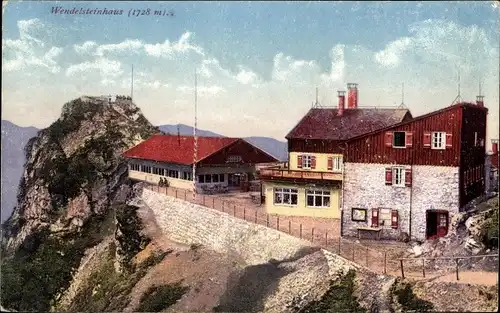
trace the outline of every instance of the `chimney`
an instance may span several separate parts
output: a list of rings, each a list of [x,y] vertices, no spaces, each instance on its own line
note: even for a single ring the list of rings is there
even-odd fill
[[[498,154],[498,140],[492,140],[492,150],[494,155]]]
[[[482,107],[484,107],[484,96],[477,96],[476,98],[476,102],[477,106]]]
[[[341,116],[342,116],[345,108],[345,91],[338,91],[338,115]]]
[[[357,85],[359,84],[353,83],[349,83],[347,84],[348,92],[348,103],[347,108],[350,109],[356,109],[358,105],[358,90]]]

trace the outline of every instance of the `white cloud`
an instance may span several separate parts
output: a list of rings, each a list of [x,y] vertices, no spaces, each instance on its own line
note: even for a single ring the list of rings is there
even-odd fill
[[[117,44],[107,44],[98,46],[95,54],[98,56],[103,56],[106,54],[111,53],[115,54],[124,53],[129,53],[131,52],[138,53],[143,46],[143,44],[140,40],[136,40],[126,39],[126,40]]]
[[[228,91],[224,88],[219,86],[213,85],[211,86],[205,86],[197,87],[197,94],[200,96],[214,96],[219,95]],[[187,86],[183,85],[176,88],[177,91],[182,93],[185,94],[194,94],[195,90],[194,87]]]
[[[380,64],[387,67],[391,68],[397,66],[400,62],[401,56],[412,43],[410,38],[406,37],[392,42],[388,44],[384,50],[380,51],[375,54],[375,60]]]
[[[144,48],[147,54],[154,57],[163,57],[171,59],[173,58],[175,54],[181,54],[193,51],[195,53],[203,56],[204,54],[203,50],[201,47],[194,45],[190,43],[190,38],[192,34],[189,32],[185,32],[180,38],[177,42],[171,43],[167,38],[164,43],[149,44],[145,44]]]
[[[282,53],[278,53],[274,58],[272,76],[273,79],[280,82],[285,82],[290,84],[297,83],[301,84],[306,82],[310,77],[312,73],[319,74],[319,68],[315,61],[297,60],[294,59],[290,56],[286,56]]]
[[[80,45],[77,44],[73,46],[75,51],[80,54],[88,54],[97,47],[97,43],[93,41],[87,41]]]
[[[56,60],[56,59],[64,50],[59,47],[47,47],[43,40],[38,38],[43,35],[45,25],[39,19],[19,20],[17,24],[19,31],[19,39],[7,39],[2,41],[3,59],[3,71],[10,72],[23,70],[31,66],[45,68],[52,73],[58,73],[61,69]]]
[[[104,58],[100,58],[93,61],[87,61],[79,64],[75,64],[68,67],[66,71],[66,76],[70,76],[85,75],[97,72],[99,72],[102,77],[107,78],[112,77],[116,77],[120,76],[123,72],[121,64],[119,61]]]
[[[242,68],[240,68],[240,70],[237,75],[236,73],[235,79],[240,83],[246,85],[256,84],[259,79],[258,75],[254,72],[250,70],[246,70]]]

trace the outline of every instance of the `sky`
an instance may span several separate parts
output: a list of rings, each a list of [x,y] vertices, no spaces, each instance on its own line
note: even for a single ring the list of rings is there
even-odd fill
[[[197,72],[198,127],[229,136],[267,136],[282,140],[310,108],[316,96],[317,87],[320,106],[336,106],[337,90],[346,90],[347,83],[359,83],[359,107],[392,107],[403,103],[416,116],[451,105],[459,92],[463,101],[475,101],[480,89],[488,109],[488,139],[498,138],[499,118],[499,6],[490,1],[466,2],[228,2],[81,2],[59,1],[52,2],[10,1],[3,7],[2,72],[2,118],[22,126],[47,127],[59,117],[63,104],[82,95],[130,94],[132,64],[134,69],[134,101],[154,125],[182,123],[194,125],[194,77]],[[87,9],[113,12],[117,14],[98,14]]]

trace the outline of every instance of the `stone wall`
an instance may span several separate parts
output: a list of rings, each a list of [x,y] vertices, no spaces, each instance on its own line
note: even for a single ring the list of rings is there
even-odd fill
[[[364,226],[371,226],[372,208],[388,208],[398,211],[399,222],[398,229],[392,229],[390,225],[383,226],[381,237],[389,239],[396,239],[404,232],[411,235],[411,239],[425,240],[426,211],[434,209],[450,211],[450,220],[459,210],[459,183],[458,168],[430,166],[412,166],[412,187],[398,187],[390,185],[385,185],[385,168],[392,164],[375,164],[345,163],[343,215],[343,235],[350,236],[357,236],[357,227]],[[367,209],[367,215],[366,222],[358,222],[352,221],[352,208]],[[411,233],[410,230],[410,211],[411,213]]]
[[[304,248],[311,247],[311,243],[264,226],[247,222],[224,213],[148,190],[144,189],[140,200],[132,204],[137,206],[146,205],[152,210],[161,229],[171,240],[185,244],[201,244],[212,250],[225,254],[237,253],[248,265],[254,265],[266,263],[271,259],[282,260],[293,257],[299,251]]]

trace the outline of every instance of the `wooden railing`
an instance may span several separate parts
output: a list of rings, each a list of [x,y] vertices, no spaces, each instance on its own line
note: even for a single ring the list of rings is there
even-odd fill
[[[286,169],[270,168],[260,169],[259,177],[280,178],[303,179],[327,180],[340,181],[342,180],[342,173],[330,173],[324,172],[306,171],[290,170]]]

